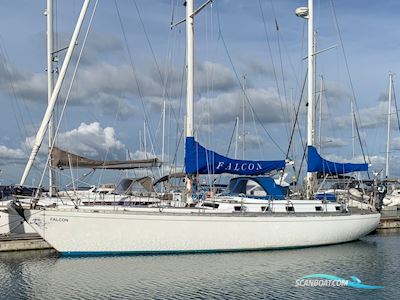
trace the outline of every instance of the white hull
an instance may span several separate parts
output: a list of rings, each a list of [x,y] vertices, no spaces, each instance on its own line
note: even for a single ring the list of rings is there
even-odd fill
[[[305,247],[341,243],[355,240],[367,234],[376,228],[380,219],[380,214],[371,214],[321,215],[315,216],[260,214],[250,216],[245,214],[212,214],[198,213],[197,209],[189,213],[183,213],[183,209],[171,209],[161,212],[155,209],[145,209],[134,211],[110,211],[59,209],[25,210],[25,215],[33,228],[51,245],[59,252],[69,255],[111,254],[116,253],[148,253],[183,252],[228,251],[287,248],[296,247]]]
[[[400,205],[400,190],[396,189],[397,190],[393,190],[390,194],[386,194],[386,195],[383,200],[383,205],[386,206],[390,207],[391,206],[395,206]]]

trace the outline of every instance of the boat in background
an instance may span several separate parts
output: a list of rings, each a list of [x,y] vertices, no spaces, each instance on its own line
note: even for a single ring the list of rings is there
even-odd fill
[[[382,201],[382,203],[384,206],[391,207],[396,206],[400,206],[400,189],[398,188],[393,188],[392,190],[387,192],[384,197]],[[385,186],[384,188],[386,188]]]

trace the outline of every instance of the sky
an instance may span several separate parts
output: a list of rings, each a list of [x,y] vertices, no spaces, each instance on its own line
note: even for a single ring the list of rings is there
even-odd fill
[[[168,164],[183,165],[183,131],[185,103],[185,24],[171,28],[170,24],[181,20],[186,12],[182,0],[119,0],[115,1],[99,1],[71,90],[65,114],[60,123],[57,146],[75,153],[97,159],[125,159],[129,152],[130,158],[162,157],[162,120],[163,102],[166,108],[164,161]],[[295,109],[298,105],[306,72],[306,21],[295,16],[296,7],[308,5],[305,0],[216,0],[195,17],[195,127],[197,139],[204,145],[220,153],[247,159],[284,159],[288,148]],[[343,0],[315,0],[315,24],[317,32],[317,50],[333,48],[317,55],[316,96],[322,103],[321,125],[317,121],[316,142],[321,145],[321,152],[326,158],[344,162],[353,161],[353,140],[355,140],[354,161],[362,161],[362,151],[358,139],[353,139],[350,100],[355,98],[357,122],[364,152],[373,172],[380,172],[384,168],[388,109],[388,72],[396,74],[400,67],[398,58],[399,40],[399,1]],[[14,0],[2,2],[0,15],[0,184],[18,183],[47,104],[46,33],[45,1]],[[83,1],[79,0],[55,1],[56,50],[67,46]],[[60,115],[95,2],[92,0],[56,109],[56,116]],[[301,161],[305,131],[306,93],[300,105],[299,121],[289,155],[297,164]],[[395,162],[399,158],[400,142],[399,127],[393,105],[391,120],[392,127],[390,176],[400,176],[400,167]],[[38,185],[46,158],[46,142],[26,183]],[[102,173],[96,181],[111,180],[120,175]],[[68,171],[59,171],[59,176],[67,182],[72,173]],[[236,151],[235,123],[238,116],[239,122]],[[65,54],[62,50],[58,56],[60,69]],[[394,90],[396,95],[398,84],[394,74]],[[321,75],[323,79],[323,88],[320,94]],[[195,1],[197,7],[203,2]]]

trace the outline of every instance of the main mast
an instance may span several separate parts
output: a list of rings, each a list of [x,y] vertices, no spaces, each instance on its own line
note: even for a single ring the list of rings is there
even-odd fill
[[[54,45],[53,38],[54,35],[53,30],[53,0],[47,0],[47,7],[46,11],[47,23],[47,68],[48,90],[48,106],[50,103],[54,85],[53,60]],[[55,195],[55,184],[56,180],[55,176],[55,171],[52,167],[52,159],[51,148],[53,143],[54,137],[54,116],[51,116],[48,127],[48,139],[49,171],[49,196],[51,197]]]
[[[186,137],[194,137],[193,128],[193,104],[194,84],[193,86],[194,78],[194,13],[193,4],[194,0],[187,0],[186,3],[186,44],[187,77],[187,84],[186,107],[186,127],[185,129]]]
[[[314,105],[314,72],[315,74],[314,65],[314,50],[313,17],[313,0],[308,0],[308,80],[308,100],[307,123],[307,146],[313,146],[314,142]],[[314,174],[311,172],[307,172],[307,185],[306,196],[309,200],[311,198],[313,191],[313,183]]]
[[[308,73],[308,87],[307,116],[307,148],[314,145],[314,80],[315,76],[314,51],[314,41],[313,18],[313,0],[308,0],[308,7],[301,7],[296,9],[296,15],[303,18],[308,20]],[[312,197],[313,192],[314,178],[314,174],[311,172],[307,172],[306,183],[306,198],[309,199]]]
[[[189,137],[194,137],[193,127],[194,111],[193,97],[194,91],[194,4],[194,0],[186,0],[186,16],[185,20],[186,26],[186,66],[187,80],[186,103],[185,133],[186,138]],[[186,187],[189,194],[191,189],[191,177],[188,175],[186,175]],[[190,196],[188,193],[186,201],[188,201]],[[187,147],[186,143],[184,147]]]

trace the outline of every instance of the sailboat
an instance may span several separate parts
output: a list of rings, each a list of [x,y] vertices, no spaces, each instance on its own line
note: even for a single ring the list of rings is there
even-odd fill
[[[391,72],[389,75],[388,106],[387,129],[386,151],[385,172],[385,179],[387,180],[386,184],[382,184],[379,192],[385,195],[382,200],[383,208],[390,207],[395,207],[400,205],[400,190],[398,187],[394,186],[391,187],[389,183],[390,156],[391,152],[391,131],[392,99],[392,94],[394,93],[393,86],[393,75]]]
[[[211,174],[230,173],[241,175],[230,182],[228,193],[199,202],[195,207],[148,206],[123,208],[119,210],[103,208],[86,208],[66,206],[31,208],[23,208],[14,202],[11,208],[17,212],[53,247],[63,255],[97,255],[143,253],[164,253],[236,251],[304,247],[342,243],[358,239],[377,228],[381,214],[374,212],[350,212],[343,204],[321,200],[312,200],[310,194],[308,200],[288,199],[280,186],[270,177],[261,175],[269,171],[282,169],[285,165],[285,160],[268,161],[250,161],[231,159],[205,148],[195,140],[193,132],[193,97],[194,69],[193,65],[194,29],[194,17],[200,9],[194,11],[194,0],[187,0],[186,5],[187,77],[186,133],[185,156],[187,184],[198,174],[211,173]],[[312,101],[313,78],[312,15],[312,1],[310,0],[306,12],[309,23],[309,80],[309,101]],[[329,162],[318,156],[315,169],[328,166],[338,171],[347,171],[355,166]],[[308,170],[308,184],[312,184],[312,169]],[[309,152],[313,150],[312,139],[308,139]],[[44,128],[50,117],[46,114],[42,126]],[[311,125],[313,112],[308,111],[309,123]],[[24,171],[24,177],[29,172],[29,168]],[[308,109],[312,109],[313,105],[309,102]],[[89,0],[85,0],[83,11]],[[309,126],[309,135],[313,134]],[[34,147],[33,152],[38,150]]]

